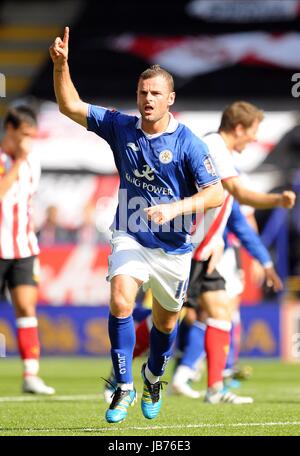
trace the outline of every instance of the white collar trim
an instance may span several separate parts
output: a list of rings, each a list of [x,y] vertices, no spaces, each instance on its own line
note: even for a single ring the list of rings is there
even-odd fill
[[[161,134],[167,133],[171,133],[175,132],[178,126],[178,122],[170,112],[169,111],[169,116],[170,118],[169,123],[166,130],[165,131],[160,133]],[[136,124],[136,128],[142,130],[141,123],[142,125],[142,119],[140,116]]]

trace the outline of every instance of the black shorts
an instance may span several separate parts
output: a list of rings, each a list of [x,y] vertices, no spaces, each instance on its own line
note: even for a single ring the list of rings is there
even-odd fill
[[[39,279],[39,270],[38,258],[34,256],[18,259],[0,259],[0,289],[3,291],[6,285],[9,289],[12,289],[19,285],[30,285],[37,286]]]
[[[198,261],[192,260],[191,266],[191,270],[189,279],[189,283],[187,293],[187,299],[183,306],[198,309],[199,307],[198,300],[200,294],[205,292],[212,291],[216,291],[225,290],[225,280],[219,273],[215,268],[211,274],[207,274],[207,271],[209,260],[205,261]]]

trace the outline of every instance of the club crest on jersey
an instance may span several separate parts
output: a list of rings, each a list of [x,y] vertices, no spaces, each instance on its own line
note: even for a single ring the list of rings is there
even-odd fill
[[[210,158],[208,156],[203,162],[204,165],[208,173],[212,175],[212,176],[216,176],[217,175],[213,164]]]
[[[164,164],[167,164],[171,162],[173,158],[173,153],[169,150],[164,150],[160,152],[159,157],[160,162]]]

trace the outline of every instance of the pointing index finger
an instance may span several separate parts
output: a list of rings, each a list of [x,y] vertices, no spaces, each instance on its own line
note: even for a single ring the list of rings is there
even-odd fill
[[[69,38],[69,27],[65,27],[64,32],[63,42],[66,46],[68,44]]]

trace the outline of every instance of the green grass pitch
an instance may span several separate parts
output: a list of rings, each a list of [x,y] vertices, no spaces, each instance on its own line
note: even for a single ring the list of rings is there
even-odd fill
[[[68,436],[82,435],[111,436],[119,437],[126,436],[247,436],[300,435],[300,365],[288,365],[278,361],[249,361],[254,370],[252,378],[243,382],[237,393],[254,397],[256,403],[247,405],[211,405],[203,403],[202,399],[195,400],[180,396],[168,396],[165,388],[162,411],[158,418],[152,421],[146,420],[142,415],[140,407],[140,395],[142,384],[139,373],[142,360],[134,362],[134,376],[139,399],[136,405],[130,409],[126,421],[116,425],[107,424],[103,416],[107,407],[101,396],[104,383],[100,376],[108,377],[110,363],[107,359],[85,358],[46,358],[42,360],[41,374],[46,381],[57,390],[57,395],[51,398],[21,395],[20,388],[21,362],[17,359],[0,359],[0,435],[31,436],[47,435]],[[171,363],[164,379],[169,380],[172,368]],[[204,389],[204,378],[197,387]]]

